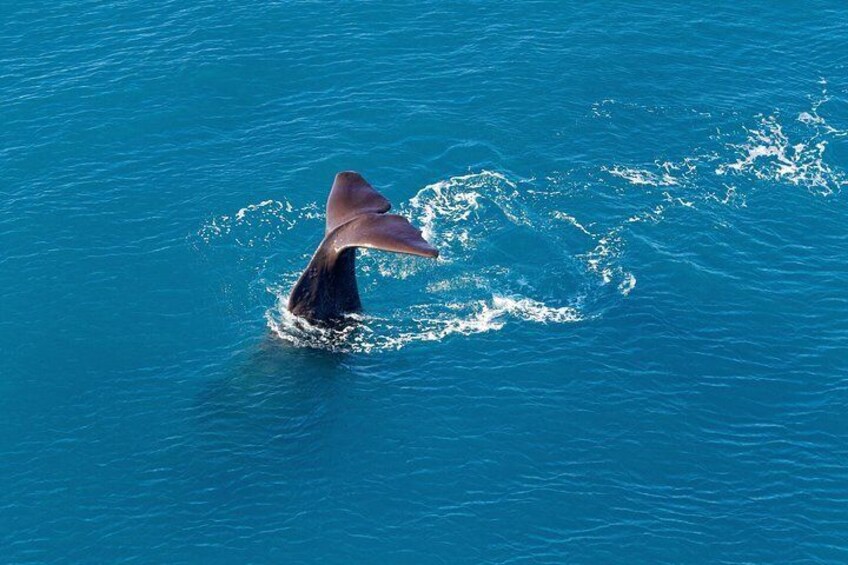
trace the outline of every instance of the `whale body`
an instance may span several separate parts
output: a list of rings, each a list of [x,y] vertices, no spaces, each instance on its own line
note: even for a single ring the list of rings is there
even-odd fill
[[[345,171],[337,174],[329,195],[326,207],[326,227],[324,237],[306,268],[292,289],[287,307],[293,314],[311,321],[324,322],[342,318],[345,314],[360,311],[362,307],[357,286],[355,266],[356,248],[361,247],[434,258],[438,257],[438,251],[423,238],[420,232],[404,217],[387,213],[391,207],[390,202],[378,192],[357,172]]]

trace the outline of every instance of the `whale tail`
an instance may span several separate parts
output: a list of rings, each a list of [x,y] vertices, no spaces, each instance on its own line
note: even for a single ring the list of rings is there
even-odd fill
[[[392,205],[360,175],[354,172],[342,172],[337,174],[327,201],[325,235],[307,267],[293,288],[288,301],[288,309],[297,316],[316,321],[326,321],[362,309],[355,277],[356,248],[361,247],[434,258],[438,257],[438,251],[423,238],[420,231],[411,225],[405,217],[387,213]]]

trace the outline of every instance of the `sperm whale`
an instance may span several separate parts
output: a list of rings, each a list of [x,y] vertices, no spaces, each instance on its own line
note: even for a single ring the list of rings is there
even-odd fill
[[[346,170],[336,175],[326,206],[326,227],[324,237],[306,268],[292,289],[287,307],[293,314],[311,321],[325,322],[341,318],[344,314],[360,311],[362,307],[357,286],[355,264],[356,248],[360,247],[435,258],[440,254],[405,217],[387,213],[391,207],[390,202],[378,192],[358,173]]]

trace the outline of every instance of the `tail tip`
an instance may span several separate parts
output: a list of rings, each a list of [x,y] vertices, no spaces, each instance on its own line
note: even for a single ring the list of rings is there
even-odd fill
[[[355,183],[367,183],[360,173],[352,170],[347,170],[345,171],[341,171],[337,173],[334,180],[334,184],[339,185],[345,185]]]

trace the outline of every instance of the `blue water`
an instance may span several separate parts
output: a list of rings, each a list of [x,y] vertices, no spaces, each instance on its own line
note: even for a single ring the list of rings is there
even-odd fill
[[[848,57],[848,7],[841,2],[419,4],[130,2],[6,3],[0,14],[0,561],[14,563],[658,563],[848,562]],[[336,171],[357,169],[442,251],[438,262],[368,251],[360,254],[359,278],[365,312],[357,325],[335,332],[304,329],[284,311],[288,291],[322,236],[325,198]]]

